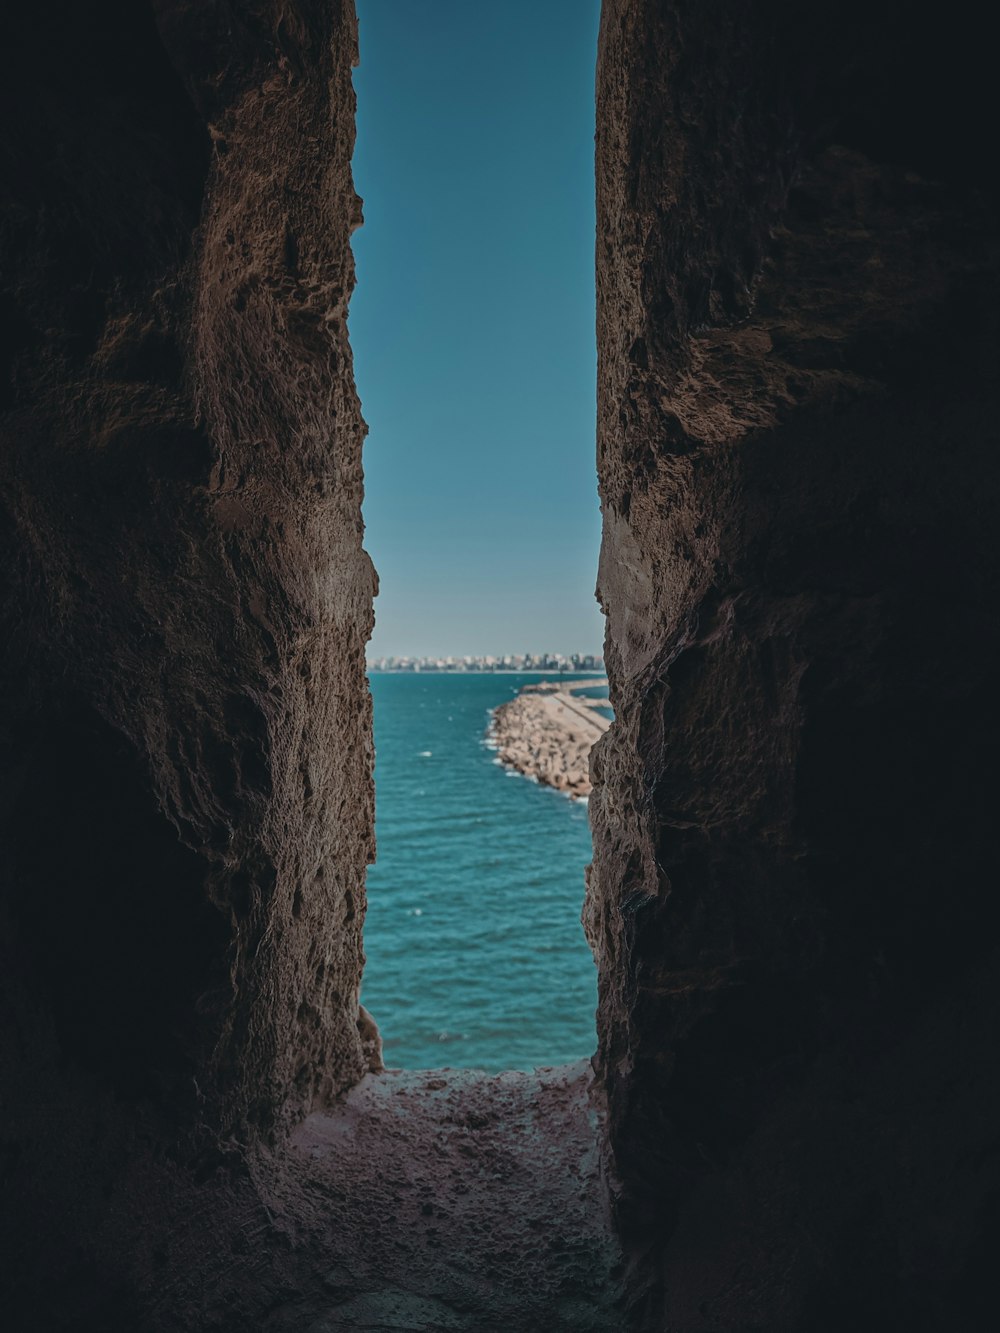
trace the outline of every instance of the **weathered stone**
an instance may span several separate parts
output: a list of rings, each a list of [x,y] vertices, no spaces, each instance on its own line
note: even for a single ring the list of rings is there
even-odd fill
[[[113,1056],[119,1082],[175,1066],[177,1095],[189,1095],[196,1060],[199,1088],[225,1125],[270,1124],[286,1103],[295,1109],[354,1081],[364,1069],[356,1027],[364,864],[372,849],[369,708],[362,650],[371,625],[372,570],[361,546],[361,424],[344,321],[354,272],[348,238],[360,215],[352,185],[354,17],[339,4],[295,21],[264,3],[210,39],[207,10],[221,23],[222,6],[165,6],[166,51],[145,8],[34,6],[23,40],[59,28],[45,82],[23,53],[12,93],[21,132],[10,144],[5,219],[18,261],[6,264],[5,297],[20,333],[10,349],[2,453],[5,532],[16,558],[7,564],[3,713],[13,733],[5,815],[14,852],[5,895],[26,951],[51,951],[69,929],[64,975],[52,978],[57,1008],[77,1030],[55,1034],[67,1060],[107,1043],[147,1000],[161,1010],[162,1026]],[[118,938],[108,901],[148,922],[136,975]],[[216,75],[231,37],[244,55],[241,75],[204,93],[202,67]],[[177,957],[185,932],[211,939],[203,964]],[[64,875],[39,858],[53,836],[66,845]],[[98,965],[107,973],[93,1014],[88,979]],[[46,927],[25,916],[36,894],[46,901]],[[196,113],[170,58],[210,115]],[[60,834],[69,824],[87,839],[85,851]],[[174,1049],[176,1027],[192,1045]]]
[[[361,420],[344,321],[354,278],[349,236],[361,217],[351,179],[356,23],[351,3],[39,2],[5,18],[2,88],[5,132],[0,211],[4,343],[0,382],[0,671],[3,1046],[4,1258],[53,1305],[33,1326],[57,1327],[59,1310],[81,1322],[152,1275],[156,1263],[126,1233],[169,1230],[169,1212],[210,1214],[187,1197],[189,1164],[208,1180],[220,1163],[239,1168],[276,1132],[360,1077],[368,1066],[357,1025],[365,862],[373,855],[370,708],[363,653],[372,622],[373,570],[362,548]],[[238,1215],[219,1188],[212,1197],[238,1231],[260,1206]],[[153,1171],[147,1162],[166,1152],[178,1165]]]
[[[924,88],[908,61],[954,41],[910,14],[905,39],[877,5],[859,42],[851,8],[606,0],[598,72],[599,469],[605,524],[598,591],[608,616],[606,658],[616,722],[594,753],[595,856],[585,921],[601,967],[599,1030],[620,1219],[633,1248],[635,1322],[653,1330],[953,1327],[980,1284],[997,1166],[965,1179],[961,1153],[989,1154],[983,1105],[999,1110],[993,1071],[982,1064],[991,956],[998,620],[995,212],[976,193],[961,140],[982,88],[935,100],[936,133],[925,136]]]

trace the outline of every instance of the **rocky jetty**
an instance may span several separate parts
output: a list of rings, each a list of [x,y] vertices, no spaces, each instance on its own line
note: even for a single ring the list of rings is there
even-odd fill
[[[607,700],[579,697],[573,690],[602,683],[591,679],[566,682],[548,681],[525,686],[515,698],[495,709],[491,719],[490,735],[502,763],[522,774],[577,798],[586,798],[591,792],[589,758],[592,747],[608,728],[610,720],[597,710],[607,706]]]

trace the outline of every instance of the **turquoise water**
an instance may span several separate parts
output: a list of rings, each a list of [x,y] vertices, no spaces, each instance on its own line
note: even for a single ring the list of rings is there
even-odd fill
[[[373,674],[378,861],[369,871],[365,947],[367,955],[362,1000],[381,1028],[386,1066],[412,1068],[451,1066],[496,1071],[570,1062],[590,1055],[595,1047],[596,970],[579,921],[591,845],[586,806],[504,770],[483,742],[490,709],[512,697],[524,683],[545,678],[538,674]]]

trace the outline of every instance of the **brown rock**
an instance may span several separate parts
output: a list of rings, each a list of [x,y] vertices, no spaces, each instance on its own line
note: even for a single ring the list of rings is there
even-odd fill
[[[382,1037],[376,1023],[369,1011],[364,1006],[359,1004],[357,1025],[368,1070],[371,1073],[379,1073],[384,1070]]]
[[[0,739],[0,969],[4,994],[0,1063],[5,1202],[0,1236],[10,1328],[219,1328],[205,1302],[238,1312],[241,1298],[201,1280],[235,1235],[270,1223],[245,1170],[283,1126],[357,1080],[368,1066],[357,1026],[365,863],[373,855],[370,710],[363,651],[372,623],[373,571],[361,544],[361,423],[344,320],[354,277],[349,238],[361,215],[351,181],[356,25],[350,4],[70,3],[41,2],[5,18],[0,313],[5,328],[0,376]],[[193,1248],[163,1239],[182,1217],[197,1218]],[[272,1235],[261,1264],[272,1273],[280,1246]],[[192,1200],[197,1181],[216,1183]]]
[[[995,1014],[992,809],[997,753],[997,464],[995,212],[974,194],[982,89],[965,77],[960,18],[891,24],[887,5],[856,28],[849,4],[814,8],[608,0],[604,8],[598,78],[599,471],[605,523],[598,592],[608,617],[606,659],[617,723],[593,753],[595,857],[585,921],[601,966],[600,1049],[623,1224],[635,1247],[634,1321],[657,1331],[964,1327],[986,1286],[994,1168],[973,1182],[961,1170],[962,1153],[985,1153],[1000,1097],[982,1053]],[[928,106],[919,72],[933,69],[947,87]]]

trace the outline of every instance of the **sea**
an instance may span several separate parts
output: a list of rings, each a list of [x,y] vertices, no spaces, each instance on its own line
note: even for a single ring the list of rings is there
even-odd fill
[[[371,673],[374,708],[377,861],[368,871],[368,907],[364,934],[367,959],[361,999],[380,1026],[387,1068],[472,1068],[495,1072],[574,1062],[591,1055],[595,1047],[596,969],[580,923],[585,869],[592,856],[587,806],[502,767],[487,739],[490,710],[513,697],[524,684],[547,678],[541,673]]]

